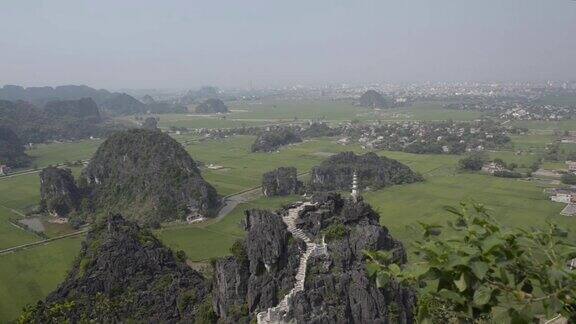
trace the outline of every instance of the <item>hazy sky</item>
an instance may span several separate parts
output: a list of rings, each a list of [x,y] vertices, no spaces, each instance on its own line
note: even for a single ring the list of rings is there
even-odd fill
[[[107,88],[189,88],[209,84],[221,86],[251,86],[360,82],[448,80],[515,80],[576,79],[576,0],[387,0],[203,0],[5,0],[0,2],[0,84],[44,85],[81,84]]]

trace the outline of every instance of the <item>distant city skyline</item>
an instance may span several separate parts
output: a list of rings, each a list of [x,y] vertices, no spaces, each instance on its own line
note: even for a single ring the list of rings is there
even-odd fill
[[[162,1],[140,0],[84,2],[75,0],[0,2],[0,28],[6,31],[0,39],[0,85],[47,86],[82,84],[97,88],[116,89],[184,89],[213,85],[224,88],[259,88],[298,85],[393,83],[435,81],[535,81],[576,80],[576,2],[567,0],[493,0],[477,1],[425,0],[406,2],[367,0],[354,1],[334,0],[275,2],[262,0],[201,2],[177,0]]]

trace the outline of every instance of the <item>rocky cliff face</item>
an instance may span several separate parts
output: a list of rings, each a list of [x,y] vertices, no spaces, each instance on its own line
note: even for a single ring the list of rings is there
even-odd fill
[[[385,108],[389,107],[389,104],[383,96],[378,92],[374,90],[368,90],[361,96],[358,102],[359,105],[364,107],[373,108]]]
[[[302,189],[302,182],[298,180],[296,167],[281,167],[263,174],[262,187],[263,194],[267,197],[278,196],[283,196],[300,193]]]
[[[360,199],[356,201],[343,199],[338,194],[323,194],[314,197],[312,205],[304,207],[295,221],[297,228],[311,240],[320,243],[325,236],[325,253],[312,253],[308,259],[303,289],[288,299],[288,310],[286,321],[294,320],[300,323],[413,323],[414,292],[394,284],[379,289],[366,273],[362,250],[392,250],[395,260],[401,263],[405,262],[406,254],[402,244],[392,238],[386,228],[379,226],[379,215]],[[223,322],[228,323],[248,321],[255,318],[256,314],[278,304],[282,296],[295,286],[291,275],[295,274],[300,258],[307,246],[302,240],[289,234],[281,217],[296,206],[292,206],[274,213],[261,211],[247,212],[248,235],[244,243],[247,253],[244,259],[234,256],[217,261],[215,269],[214,308]],[[243,316],[236,316],[236,308],[246,306]]]
[[[391,237],[387,229],[379,225],[379,215],[367,204],[362,201],[345,200],[334,194],[326,194],[315,197],[316,206],[310,208],[301,214],[299,227],[314,237],[324,234],[327,242],[327,254],[309,260],[308,271],[304,291],[298,294],[291,300],[290,315],[299,322],[306,323],[414,323],[413,310],[415,303],[415,292],[391,283],[385,288],[379,289],[366,273],[362,250],[382,250],[393,251],[394,258],[400,263],[406,262],[406,254],[402,244]]]
[[[277,150],[281,146],[290,144],[295,143],[302,142],[301,137],[292,130],[287,128],[280,127],[276,127],[264,132],[259,135],[253,144],[251,148],[251,152],[272,152]]]
[[[41,200],[40,205],[42,210],[60,217],[65,217],[69,214],[78,210],[80,206],[80,202],[82,198],[81,192],[76,185],[74,178],[70,169],[51,167],[47,167],[40,172],[40,186]]]
[[[246,216],[246,222],[247,236],[243,245],[243,252],[217,261],[215,265],[215,277],[213,293],[214,310],[224,323],[242,322],[249,322],[250,318],[254,318],[254,314],[276,305],[293,286],[299,261],[299,252],[302,248],[302,243],[292,239],[281,218],[278,214],[262,210],[249,210]]]
[[[359,188],[363,189],[368,187],[375,189],[397,184],[410,183],[422,181],[422,177],[414,172],[407,166],[395,160],[379,156],[372,152],[361,155],[357,155],[352,152],[344,152],[333,156],[324,161],[321,165],[313,168],[309,187],[313,191],[350,190],[352,183],[353,173],[357,172],[358,184]]]
[[[50,101],[45,105],[44,110],[48,115],[54,118],[65,118],[88,119],[95,123],[102,122],[98,107],[92,98],[83,98],[78,100],[64,100]]]
[[[207,216],[211,215],[219,205],[219,199],[215,189],[202,178],[200,171],[194,161],[179,143],[166,134],[156,131],[134,129],[112,135],[100,146],[87,167],[83,171],[82,177],[86,180],[88,189],[91,193],[96,211],[100,213],[108,211],[121,213],[126,217],[139,220],[141,223],[154,224],[159,222],[178,219],[183,220],[190,214]]]
[[[218,99],[211,98],[206,100],[200,104],[195,108],[195,112],[198,113],[210,114],[215,113],[225,113],[229,112],[229,110],[222,100]]]
[[[0,125],[0,165],[7,165],[12,168],[19,167],[24,167],[30,165],[31,159],[25,152],[24,144],[12,129]]]
[[[175,258],[173,253],[165,247],[148,231],[118,215],[111,215],[93,226],[82,246],[81,252],[64,282],[42,302],[26,310],[21,318],[25,323],[90,322],[108,323],[119,322],[160,322],[167,323],[184,322],[191,323],[199,316],[200,308],[209,292],[209,286],[203,276]]]

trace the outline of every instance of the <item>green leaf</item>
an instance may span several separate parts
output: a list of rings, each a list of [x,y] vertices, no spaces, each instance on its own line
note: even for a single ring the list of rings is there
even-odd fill
[[[494,306],[496,307],[492,307],[491,316],[492,314],[492,319],[494,323],[510,323],[510,316],[509,314],[510,312],[508,308],[503,306]]]
[[[455,292],[451,290],[443,289],[438,292],[438,296],[443,299],[451,301],[455,303],[462,304],[466,301],[464,297],[462,295]]]
[[[381,269],[379,265],[373,262],[367,262],[366,265],[366,269],[369,277],[372,277]]]
[[[393,275],[398,275],[401,271],[400,267],[396,264],[392,264],[388,267],[390,271]]]
[[[485,286],[481,286],[474,292],[473,301],[477,306],[482,306],[487,304],[490,300],[492,295],[493,289],[489,287]]]
[[[381,288],[387,285],[390,280],[390,278],[388,274],[384,272],[378,272],[377,276],[376,277],[376,283],[378,288]]]
[[[464,273],[463,272],[458,280],[454,280],[454,283],[460,292],[462,292],[466,290],[467,286],[466,278]]]
[[[454,254],[452,254],[448,256],[448,262],[446,263],[446,267],[447,269],[451,269],[458,266],[466,266],[469,264],[470,258],[469,256],[461,256]]]
[[[472,271],[477,278],[481,280],[484,279],[484,278],[486,274],[489,269],[489,267],[487,263],[480,261],[475,261],[477,262],[473,262],[469,265]]]
[[[482,248],[484,253],[488,253],[492,251],[495,248],[505,243],[506,242],[494,236],[490,236],[482,242]]]
[[[452,206],[444,206],[443,209],[453,214],[460,216],[464,216],[462,212],[456,208]]]

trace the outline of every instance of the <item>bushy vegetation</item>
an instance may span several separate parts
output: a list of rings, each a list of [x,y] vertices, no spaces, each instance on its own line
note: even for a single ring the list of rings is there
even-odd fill
[[[283,127],[278,127],[264,132],[258,136],[251,148],[251,152],[271,152],[277,150],[281,146],[293,143],[297,143],[302,141],[299,135],[296,134],[293,130]]]
[[[481,170],[482,166],[488,161],[488,156],[486,153],[482,152],[474,152],[459,160],[458,162],[460,169],[464,170],[477,171]]]
[[[570,185],[576,185],[576,174],[570,173],[566,173],[562,175],[561,179],[562,183]]]
[[[507,170],[504,170],[500,171],[496,171],[492,174],[497,177],[510,178],[522,178],[523,176],[521,173],[513,171]]]
[[[348,233],[347,227],[340,223],[334,223],[336,224],[332,224],[322,231],[325,236],[326,243],[334,240],[338,240],[344,238]]]
[[[234,241],[234,243],[230,248],[230,252],[236,259],[237,260],[241,262],[245,262],[248,261],[248,256],[245,245],[244,240],[238,240]]]
[[[532,323],[539,314],[549,318],[561,314],[572,321],[576,320],[576,272],[568,268],[568,262],[576,256],[576,246],[569,240],[567,231],[551,223],[544,229],[511,229],[503,227],[492,218],[484,206],[475,204],[471,207],[463,203],[459,209],[451,207],[445,209],[456,217],[445,226],[421,223],[422,239],[415,242],[416,255],[419,260],[403,269],[397,264],[390,262],[391,253],[382,251],[366,252],[368,258],[367,270],[380,286],[388,285],[392,280],[422,289],[418,317],[421,322],[432,321],[439,316],[462,322],[480,322],[487,320],[499,323]],[[439,315],[436,311],[440,308],[444,311]],[[430,307],[431,302],[436,306]]]

